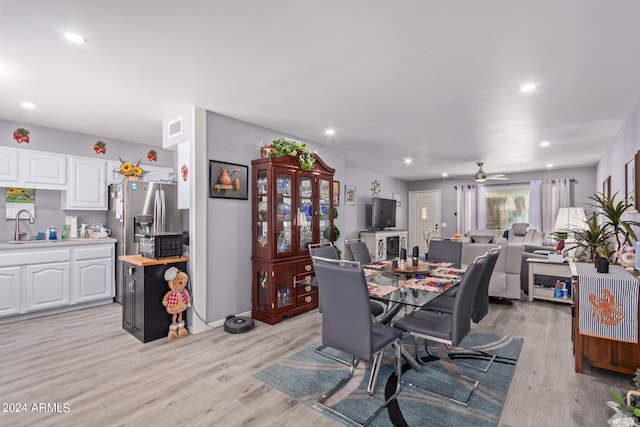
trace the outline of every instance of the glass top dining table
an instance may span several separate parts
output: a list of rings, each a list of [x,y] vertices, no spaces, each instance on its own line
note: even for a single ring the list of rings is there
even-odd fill
[[[398,303],[417,308],[421,307],[459,284],[464,270],[451,268],[449,263],[441,263],[420,261],[418,266],[406,266],[392,267],[390,263],[381,262],[364,265],[363,268],[368,285],[369,295],[373,299],[389,303]]]

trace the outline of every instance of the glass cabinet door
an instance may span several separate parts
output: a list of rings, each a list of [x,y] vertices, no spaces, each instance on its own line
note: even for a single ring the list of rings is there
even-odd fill
[[[319,223],[319,231],[320,237],[319,242],[322,243],[331,241],[331,219],[332,215],[331,208],[331,189],[332,181],[323,179],[319,179],[318,215]]]
[[[274,281],[276,294],[275,305],[276,310],[289,307],[294,304],[295,298],[295,291],[294,287],[295,281],[295,271],[291,269],[285,269],[281,270],[274,270]]]
[[[304,251],[308,250],[308,245],[313,242],[313,226],[312,228],[313,220],[313,178],[310,176],[305,176],[301,175],[299,178],[299,192],[298,196],[299,205],[297,219],[297,225],[299,229],[299,250]]]
[[[288,254],[293,251],[292,244],[292,223],[293,216],[292,209],[293,205],[292,194],[293,173],[288,173],[278,172],[276,175],[276,219],[275,224],[276,246],[276,254]]]
[[[269,243],[268,232],[268,223],[269,219],[268,216],[269,208],[267,170],[262,169],[257,171],[257,184],[256,188],[257,198],[257,202],[256,209],[257,207],[256,218],[257,224],[256,231],[257,233],[256,240],[258,247],[265,247]]]

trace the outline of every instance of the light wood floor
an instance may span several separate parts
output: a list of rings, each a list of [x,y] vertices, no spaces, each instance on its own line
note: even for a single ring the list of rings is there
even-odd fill
[[[226,333],[220,328],[172,342],[161,339],[144,345],[121,328],[121,305],[115,304],[4,325],[0,348],[0,403],[26,403],[27,413],[0,413],[0,426],[151,426],[335,426],[335,422],[253,379],[252,374],[269,364],[319,339],[320,315],[313,311],[271,326],[257,322],[256,328],[248,333],[236,335]],[[492,304],[490,314],[473,330],[488,331],[524,338],[524,345],[500,421],[500,426],[605,426],[612,412],[605,404],[617,384],[626,390],[630,377],[587,368],[584,374],[574,374],[570,335],[570,307],[542,301],[506,305]],[[59,413],[31,413],[33,403],[59,403]]]

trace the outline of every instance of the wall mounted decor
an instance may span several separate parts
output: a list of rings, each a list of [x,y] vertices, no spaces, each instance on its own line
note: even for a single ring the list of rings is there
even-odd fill
[[[23,128],[19,128],[15,130],[13,134],[13,138],[20,144],[23,142],[29,143],[30,138],[29,137],[30,132],[27,130]]]
[[[345,185],[345,205],[355,205],[356,195],[356,188],[355,186]]]
[[[209,196],[212,198],[248,199],[248,166],[213,160],[209,160]]]
[[[610,174],[604,182],[603,181],[603,186],[602,193],[606,198],[610,198],[611,196],[611,176]]]
[[[154,150],[149,150],[147,154],[147,157],[149,161],[155,162],[157,159],[157,152]]]
[[[94,149],[96,154],[105,154],[106,152],[106,143],[102,141],[98,141],[93,145],[93,149]]]
[[[380,193],[380,183],[378,183],[376,179],[372,183],[372,187],[371,189],[372,193],[372,197],[379,197]]]
[[[333,181],[333,205],[335,206],[339,206],[340,204],[340,182],[338,181]]]
[[[640,160],[640,152],[636,152],[632,158],[628,160],[625,166],[625,201],[626,205],[631,207],[629,211],[637,211],[638,191],[638,187],[637,183],[638,179],[637,173]]]

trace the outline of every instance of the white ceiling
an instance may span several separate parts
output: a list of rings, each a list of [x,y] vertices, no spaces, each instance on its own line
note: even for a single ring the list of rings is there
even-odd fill
[[[118,0],[114,1],[58,0],[1,0],[0,11],[0,118],[161,146],[162,120],[189,106],[199,107],[345,151],[349,166],[409,180],[439,177],[443,171],[453,175],[473,175],[480,160],[488,174],[544,169],[548,162],[558,168],[596,164],[640,95],[640,1],[634,0],[402,0],[322,0],[218,1]],[[67,42],[61,35],[69,30],[84,35],[89,42],[80,46]],[[528,82],[539,84],[533,93],[520,93],[519,86]],[[21,108],[21,100],[37,104],[35,111]],[[326,127],[335,127],[337,135],[330,138],[322,133]],[[541,140],[551,141],[549,148],[538,147]],[[415,159],[412,165],[403,165],[405,156]]]

